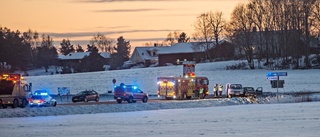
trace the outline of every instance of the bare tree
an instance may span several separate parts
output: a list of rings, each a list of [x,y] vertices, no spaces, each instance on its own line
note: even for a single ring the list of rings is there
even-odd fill
[[[115,44],[115,40],[111,39],[112,38],[108,38],[104,35],[99,33],[98,34],[94,36],[90,42],[90,44],[97,47],[100,51],[105,52],[109,52],[111,55],[114,51],[114,48],[113,48]]]
[[[213,35],[215,40],[215,46],[218,46],[219,44],[219,38],[223,32],[224,30],[225,32],[226,23],[225,19],[223,17],[223,13],[218,11],[214,13],[210,11],[209,13],[208,11],[208,21],[212,30]]]
[[[312,34],[312,35],[320,37],[320,0],[316,0],[314,4],[312,9],[314,9],[310,12],[312,12],[311,15],[311,17],[313,21],[311,28],[311,30],[310,30]]]
[[[214,36],[213,33],[212,29],[209,22],[208,23],[209,17],[209,13],[202,13],[202,14],[198,16],[196,20],[194,25],[195,31],[193,35],[193,39],[196,41],[201,42],[205,42],[205,45],[201,44],[197,45],[194,46],[199,49],[204,49],[206,52],[206,59],[210,59],[211,58],[208,52],[209,47],[210,43],[208,42],[211,42]]]
[[[232,13],[231,18],[230,26],[229,30],[231,31],[231,40],[236,44],[240,46],[239,52],[242,54],[241,52],[243,51],[246,58],[248,62],[250,69],[254,69],[253,55],[254,45],[253,46],[254,40],[254,33],[252,33],[254,23],[250,20],[250,16],[252,16],[252,13],[248,10],[246,8],[244,4],[240,4],[236,6]]]

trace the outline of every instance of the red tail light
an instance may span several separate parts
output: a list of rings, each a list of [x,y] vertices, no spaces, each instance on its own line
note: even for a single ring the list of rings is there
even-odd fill
[[[160,91],[157,91],[157,94],[160,95]]]
[[[32,98],[29,98],[28,101],[31,102],[32,102]]]
[[[44,101],[44,99],[42,99],[41,98],[40,103],[43,103]]]

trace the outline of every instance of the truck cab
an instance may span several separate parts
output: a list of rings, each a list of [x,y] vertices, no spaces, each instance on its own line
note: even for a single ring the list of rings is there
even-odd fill
[[[28,104],[28,98],[31,92],[32,83],[28,84],[24,78],[24,77],[21,76],[21,74],[1,74],[0,77],[0,107],[7,108],[5,107],[10,106],[13,108],[19,107],[23,108],[27,106]]]

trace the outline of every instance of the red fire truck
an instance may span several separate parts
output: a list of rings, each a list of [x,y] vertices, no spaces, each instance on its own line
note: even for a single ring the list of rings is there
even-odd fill
[[[158,96],[163,97],[167,99],[190,99],[193,97],[201,98],[201,99],[205,98],[208,94],[208,89],[209,81],[207,77],[158,77]]]
[[[195,64],[193,63],[187,63],[183,64],[183,77],[179,76],[180,77],[158,77],[157,82],[158,80],[158,96],[163,97],[167,99],[190,99],[193,97],[201,98],[201,99],[205,98],[208,94],[208,89],[209,81],[207,77],[197,77],[195,74]]]
[[[28,101],[27,99],[29,94],[31,90],[31,83],[29,84],[27,84],[26,80],[20,75],[22,74],[3,74],[1,75],[0,76],[0,107],[6,108],[7,106],[11,106],[12,108],[21,107],[23,108],[27,106],[28,105]]]

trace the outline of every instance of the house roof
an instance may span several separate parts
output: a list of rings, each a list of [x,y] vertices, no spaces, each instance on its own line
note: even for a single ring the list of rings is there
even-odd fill
[[[187,43],[177,43],[171,46],[150,47],[136,47],[134,51],[138,53],[140,57],[144,60],[153,60],[158,59],[158,55],[161,54],[170,54],[185,53],[204,52],[206,49],[207,44],[204,42],[189,42]],[[213,48],[215,45],[214,41],[209,43],[209,48]],[[153,56],[152,56],[148,53],[153,51],[155,51],[157,55]],[[228,41],[226,40],[222,40],[218,42],[221,44]]]
[[[91,52],[73,52],[75,53],[70,53],[66,55],[60,54],[58,57],[58,59],[63,60],[78,60],[82,59],[87,56],[89,56]],[[98,53],[103,57],[106,58],[110,58],[110,54],[106,52],[100,52],[102,53]]]

